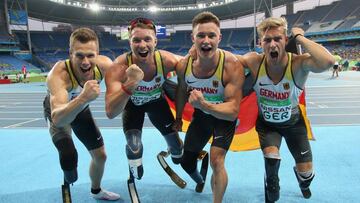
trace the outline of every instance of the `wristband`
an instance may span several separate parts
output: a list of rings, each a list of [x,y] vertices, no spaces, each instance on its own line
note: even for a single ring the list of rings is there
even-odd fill
[[[124,85],[121,85],[121,89],[128,95],[131,96],[132,95],[132,91],[131,93],[128,89],[126,89]]]
[[[300,34],[296,34],[294,37],[295,41],[298,36],[303,36],[305,35],[298,33]]]

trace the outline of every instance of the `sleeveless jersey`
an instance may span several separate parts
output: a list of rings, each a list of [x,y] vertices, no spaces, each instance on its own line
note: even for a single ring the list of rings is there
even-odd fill
[[[70,60],[68,58],[65,62],[66,68],[69,74],[71,81],[72,87],[70,91],[68,93],[68,99],[69,101],[75,98],[80,94],[83,89],[83,88],[80,84],[79,80],[78,79],[73,72]],[[103,77],[101,72],[98,67],[99,66],[95,66],[94,71],[94,80],[97,80],[99,84],[102,81]]]
[[[291,115],[299,114],[298,103],[299,105],[299,97],[303,90],[295,84],[292,72],[292,54],[287,52],[288,56],[288,63],[284,72],[281,80],[276,84],[270,79],[267,73],[266,66],[265,64],[266,60],[265,55],[260,65],[256,79],[253,87],[256,93],[258,102],[259,112],[262,116],[265,121],[273,123],[282,123],[291,119]]]
[[[142,80],[131,96],[130,98],[133,103],[137,106],[143,105],[144,104],[158,99],[162,97],[163,93],[162,88],[162,86],[165,81],[164,71],[163,66],[162,59],[159,51],[155,51],[154,54],[156,68],[156,72],[152,80],[150,81],[146,81]],[[131,56],[131,52],[130,51],[127,55],[127,59],[128,65],[129,66],[133,64]]]
[[[197,78],[193,73],[193,60],[190,56],[187,63],[187,66],[185,72],[185,81],[188,87],[189,92],[190,91],[195,89],[199,91],[203,94],[205,100],[211,103],[223,103],[224,101],[224,87],[222,78],[223,78],[224,65],[225,61],[225,53],[222,51],[220,51],[220,55],[219,59],[218,64],[214,73],[214,74],[207,78]]]

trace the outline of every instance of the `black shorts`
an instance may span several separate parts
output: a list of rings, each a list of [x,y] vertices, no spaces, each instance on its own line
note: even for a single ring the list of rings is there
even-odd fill
[[[335,70],[337,70],[339,66],[340,65],[334,65],[333,68]]]
[[[230,121],[218,119],[211,115],[205,113],[200,110],[196,109],[193,114],[192,120],[187,131],[185,139],[184,150],[193,152],[197,153],[201,151],[204,147],[213,134],[213,141],[211,146],[219,147],[227,151],[230,146],[234,136],[236,124],[236,121]]]
[[[282,138],[283,136],[291,153],[297,163],[301,163],[308,162],[312,161],[312,154],[311,149],[308,138],[306,126],[303,117],[299,114],[295,115],[297,116],[292,116],[291,120],[296,122],[291,122],[291,121],[286,124],[274,124],[264,121],[260,115],[258,118],[256,124],[256,129],[258,133],[261,148],[263,149],[270,146],[275,146],[280,149]]]
[[[104,145],[103,139],[100,131],[96,125],[90,110],[88,106],[82,110],[72,122],[71,124],[63,127],[56,127],[53,123],[51,119],[51,112],[49,98],[51,96],[47,95],[44,100],[43,104],[44,110],[44,116],[48,123],[50,135],[51,135],[53,143],[55,143],[60,140],[66,138],[72,139],[71,136],[71,128],[75,134],[78,138],[85,146],[89,151],[100,148]]]
[[[170,109],[170,107],[165,98],[161,98],[154,101],[138,106],[134,105],[130,98],[126,105],[122,114],[123,124],[123,129],[125,134],[129,130],[138,129],[136,130],[142,131],[144,120],[145,114],[146,112],[152,124],[160,131],[162,135],[165,135],[176,132],[172,129],[172,125],[174,122],[174,117]]]

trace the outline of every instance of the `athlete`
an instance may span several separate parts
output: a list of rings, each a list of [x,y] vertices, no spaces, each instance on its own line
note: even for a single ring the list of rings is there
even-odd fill
[[[101,180],[103,175],[106,156],[104,145],[103,138],[99,130],[94,121],[89,107],[89,103],[97,98],[100,93],[99,83],[102,79],[105,72],[112,65],[112,61],[107,57],[99,55],[99,47],[98,38],[93,30],[86,28],[78,28],[70,35],[70,51],[69,59],[57,62],[49,73],[46,81],[48,93],[44,101],[44,113],[49,125],[49,131],[53,142],[59,153],[60,164],[64,174],[64,179],[66,186],[73,183],[78,179],[77,168],[78,156],[71,134],[71,129],[88,150],[92,159],[90,164],[91,196],[96,199],[107,200],[116,200],[120,198],[118,194],[101,189]]]
[[[257,101],[259,109],[259,114],[256,125],[256,129],[258,133],[261,147],[265,161],[265,184],[266,188],[265,197],[267,201],[272,202],[277,201],[280,196],[279,190],[280,190],[278,173],[281,158],[279,153],[282,137],[284,137],[290,151],[297,165],[293,168],[299,183],[300,188],[305,198],[310,198],[311,194],[309,187],[315,175],[313,168],[312,158],[312,154],[307,135],[307,131],[301,111],[299,107],[299,97],[303,90],[309,72],[319,73],[327,70],[334,65],[334,58],[324,47],[306,38],[302,29],[294,27],[290,32],[293,37],[308,53],[298,55],[289,53],[285,51],[285,46],[288,42],[287,31],[287,23],[285,18],[279,18],[271,17],[262,21],[257,27],[261,45],[265,53],[259,54],[252,52],[248,53],[243,56],[238,56],[244,67],[248,67],[255,80],[253,87],[257,95]]]
[[[203,174],[197,170],[197,160],[200,153],[213,134],[213,139],[210,150],[210,164],[213,170],[211,179],[211,183],[213,194],[213,202],[221,203],[226,189],[228,179],[224,164],[226,154],[233,138],[242,94],[241,90],[244,79],[244,72],[242,66],[234,55],[229,52],[218,49],[221,38],[219,18],[209,12],[203,12],[194,17],[192,24],[192,39],[196,52],[197,58],[195,61],[189,56],[179,62],[177,67],[178,85],[176,100],[176,129],[180,130],[182,125],[182,115],[185,104],[187,100],[194,108],[193,116],[185,138],[184,151],[184,155],[181,164],[183,168],[197,184],[196,191],[200,193],[203,189],[205,178]]]
[[[178,132],[172,129],[174,119],[169,106],[165,98],[162,86],[164,83],[167,75],[170,71],[174,71],[180,57],[169,52],[155,49],[157,42],[155,25],[152,20],[144,18],[136,18],[130,22],[129,28],[131,52],[126,53],[121,55],[116,58],[114,67],[106,74],[106,110],[107,116],[111,119],[117,117],[122,111],[123,125],[123,129],[127,143],[125,148],[131,176],[140,180],[144,173],[142,160],[143,152],[143,145],[141,139],[145,113],[147,114],[151,122],[160,132],[166,140],[171,157],[175,164],[179,163],[183,154],[183,142],[179,137]],[[134,69],[134,77],[138,78],[139,82],[135,84],[127,81],[124,73],[130,69]]]

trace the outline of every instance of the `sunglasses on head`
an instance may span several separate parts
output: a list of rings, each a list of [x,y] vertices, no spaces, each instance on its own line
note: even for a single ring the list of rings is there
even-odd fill
[[[153,21],[149,19],[140,17],[138,18],[136,18],[130,21],[130,24],[128,30],[129,28],[129,31],[133,30],[136,26],[136,25],[140,23],[146,25],[151,25],[153,30],[154,30],[156,34],[156,27]]]

